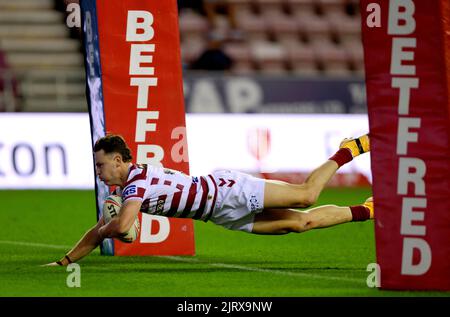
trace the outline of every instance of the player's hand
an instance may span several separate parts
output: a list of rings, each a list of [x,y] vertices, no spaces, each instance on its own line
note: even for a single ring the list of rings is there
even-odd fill
[[[40,266],[43,266],[41,267],[54,266],[62,266],[56,262],[50,262],[52,263],[48,263]]]
[[[69,264],[70,263],[65,264],[65,261],[55,261],[57,262],[53,262],[42,265],[40,265],[44,267],[53,266],[65,266]]]
[[[66,266],[72,263],[74,263],[73,262],[67,254],[61,260],[54,262],[52,262],[41,266]]]

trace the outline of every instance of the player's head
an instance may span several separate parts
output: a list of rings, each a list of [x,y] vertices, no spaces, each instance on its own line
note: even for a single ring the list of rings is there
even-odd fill
[[[132,159],[131,152],[126,143],[123,137],[119,135],[110,134],[97,140],[94,146],[96,172],[100,179],[108,185],[117,185],[117,182],[121,180],[121,175],[124,171],[124,163],[129,163]]]

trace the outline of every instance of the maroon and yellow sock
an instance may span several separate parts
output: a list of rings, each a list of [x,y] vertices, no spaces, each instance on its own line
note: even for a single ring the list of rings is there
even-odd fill
[[[363,205],[359,205],[355,206],[351,206],[349,207],[351,211],[352,215],[352,221],[364,221],[370,219],[371,219],[370,210],[369,208]]]
[[[340,167],[345,164],[353,160],[353,157],[351,151],[347,148],[340,148],[331,158],[330,156],[329,160],[334,160],[338,165]]]

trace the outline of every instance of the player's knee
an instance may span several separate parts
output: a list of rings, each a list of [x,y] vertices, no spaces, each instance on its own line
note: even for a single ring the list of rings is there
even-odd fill
[[[310,186],[305,186],[301,187],[301,195],[300,195],[298,204],[299,206],[304,208],[309,207],[313,205],[317,202],[318,196],[318,194],[316,190]]]
[[[289,232],[298,233],[300,233],[304,231],[303,226],[301,223],[295,223],[291,225],[289,229]]]
[[[291,223],[291,226],[290,230],[291,232],[300,233],[311,229],[314,228],[314,224],[312,220],[305,214],[300,214],[300,212],[296,220]]]
[[[311,190],[304,184],[300,185],[293,185],[292,190],[288,199],[284,204],[283,208],[306,208],[314,204],[317,199],[315,193]]]

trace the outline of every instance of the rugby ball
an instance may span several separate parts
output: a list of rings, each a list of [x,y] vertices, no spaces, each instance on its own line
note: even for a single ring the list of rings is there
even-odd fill
[[[109,195],[105,200],[102,211],[105,224],[110,222],[112,218],[116,217],[119,213],[122,205],[122,198],[117,195]],[[119,238],[119,240],[126,243],[130,243],[137,239],[140,228],[140,224],[139,219],[136,215],[136,219],[130,229],[124,237]]]

